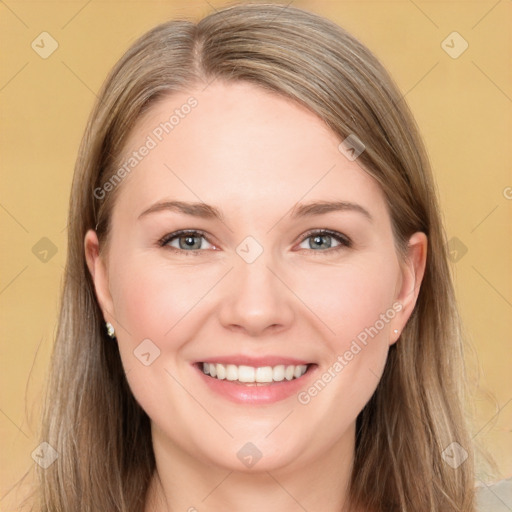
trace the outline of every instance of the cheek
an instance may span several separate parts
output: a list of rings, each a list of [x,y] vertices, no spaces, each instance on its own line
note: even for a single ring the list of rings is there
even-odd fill
[[[392,318],[397,314],[393,306],[399,267],[393,260],[382,257],[336,268],[317,269],[313,274],[317,283],[327,283],[321,287],[303,286],[300,293],[306,303],[329,329],[329,333],[324,338],[324,353],[315,383],[298,396],[299,404],[313,405],[319,418],[328,417],[338,425],[355,418],[374,392],[384,368],[388,352]],[[339,408],[332,408],[332,403],[340,404]],[[308,276],[311,284],[312,273]]]
[[[150,264],[142,258],[128,261],[118,268],[113,280],[112,293],[116,310],[116,316],[120,322],[124,322],[130,338],[134,340],[147,338],[160,340],[169,335],[172,330],[194,307],[208,291],[215,282],[213,275],[205,273],[191,265],[186,267],[172,268],[164,262],[154,262]]]
[[[344,349],[347,343],[358,336],[361,332],[378,322],[378,330],[386,334],[390,328],[386,322],[382,326],[381,315],[392,309],[399,267],[391,260],[385,264],[385,258],[366,258],[352,264],[336,266],[319,266],[315,269],[308,269],[295,275],[296,293],[303,301],[318,317],[330,332],[331,348],[337,352]]]
[[[152,261],[148,264],[148,258],[138,255],[122,260],[111,274],[111,291],[115,308],[115,317],[122,326],[118,338],[119,351],[131,391],[137,400],[152,419],[164,417],[177,404],[188,405],[182,388],[178,383],[183,379],[175,372],[180,358],[180,351],[189,339],[189,331],[183,328],[190,313],[212,285],[214,276],[199,272],[192,267],[171,268],[165,261]],[[190,414],[197,414],[197,410],[191,410]],[[149,354],[145,361],[144,354]],[[172,376],[178,377],[175,381]]]

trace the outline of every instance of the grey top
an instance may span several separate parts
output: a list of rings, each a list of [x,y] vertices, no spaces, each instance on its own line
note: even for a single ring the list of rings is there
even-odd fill
[[[512,512],[512,477],[500,481],[495,484],[486,486],[484,483],[477,486],[477,504],[478,512]]]

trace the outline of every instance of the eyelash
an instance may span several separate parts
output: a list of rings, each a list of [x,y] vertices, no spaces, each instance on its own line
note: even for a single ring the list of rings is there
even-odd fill
[[[308,250],[317,253],[332,253],[343,249],[352,247],[352,242],[349,237],[338,232],[325,229],[320,229],[307,232],[298,243],[300,244],[309,238],[316,236],[322,236],[327,235],[333,238],[340,244],[336,247],[323,250],[316,251],[312,249],[300,249],[303,250]],[[161,247],[167,247],[174,252],[181,253],[185,253],[187,256],[192,255],[196,256],[205,250],[201,249],[185,250],[167,246],[168,243],[175,239],[185,235],[200,236],[207,240],[211,244],[204,232],[197,230],[181,230],[168,234],[167,234],[158,241],[158,245]]]

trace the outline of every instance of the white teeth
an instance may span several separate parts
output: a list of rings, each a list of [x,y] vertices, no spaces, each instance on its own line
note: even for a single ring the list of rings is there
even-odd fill
[[[256,382],[263,383],[268,383],[272,382],[273,378],[273,372],[272,367],[268,366],[264,367],[260,367],[256,368],[256,373],[255,378]]]
[[[276,381],[280,381],[284,380],[285,370],[285,366],[283,365],[278,365],[273,368],[273,380]],[[300,371],[300,367],[297,367],[299,370]],[[299,376],[302,375],[301,373]]]
[[[241,382],[255,382],[255,369],[254,367],[244,366],[239,366],[238,369],[238,380]]]
[[[224,365],[216,364],[217,365],[212,365],[216,367],[217,378],[221,380],[225,379],[226,377],[226,369]]]
[[[294,377],[294,373],[295,367],[291,365],[289,366],[287,366],[285,372],[285,378],[288,380],[292,380]]]
[[[231,364],[226,365],[219,363],[203,363],[202,367],[205,374],[221,380],[225,379],[229,381],[238,381],[244,383],[264,383],[279,382],[285,379],[289,381],[295,378],[301,377],[307,370],[308,365],[279,365],[272,367],[268,366],[255,368],[250,366],[242,365],[239,366]]]
[[[233,381],[238,380],[238,367],[234,365],[230,364],[229,363],[226,367],[226,379],[230,381]]]

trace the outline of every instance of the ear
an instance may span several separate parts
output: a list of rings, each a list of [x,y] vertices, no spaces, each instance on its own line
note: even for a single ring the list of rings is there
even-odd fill
[[[110,293],[108,275],[106,264],[102,255],[100,255],[99,247],[99,243],[96,232],[91,229],[87,231],[84,241],[85,256],[88,268],[93,281],[97,298],[105,320],[111,322],[115,327],[114,320],[114,314],[113,301]]]
[[[425,271],[427,254],[428,240],[424,232],[416,232],[410,238],[408,243],[406,261],[401,264],[401,277],[398,287],[395,301],[401,305],[400,311],[396,307],[397,314],[392,323],[392,328],[390,344],[395,343],[398,339],[407,322],[413,311],[416,304]]]

